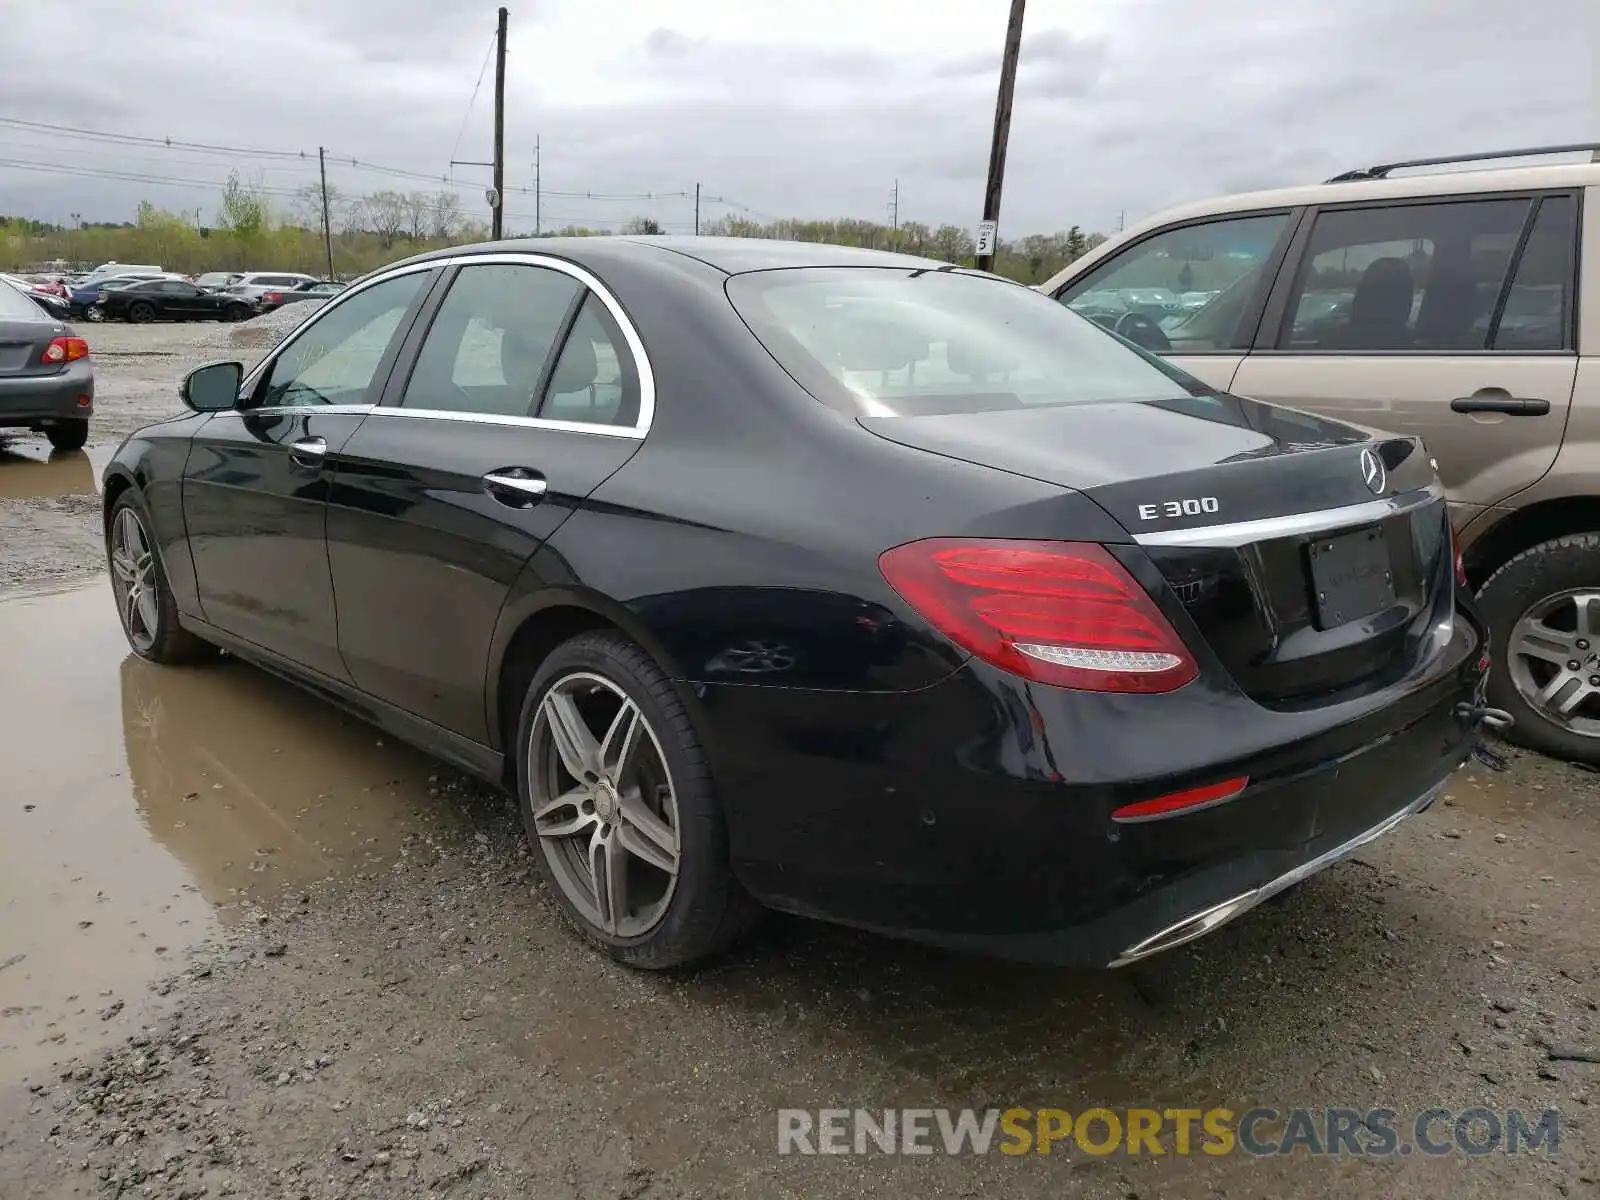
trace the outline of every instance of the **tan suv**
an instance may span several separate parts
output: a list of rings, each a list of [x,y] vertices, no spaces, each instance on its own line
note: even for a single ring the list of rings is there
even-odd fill
[[[1040,287],[1073,309],[1172,361],[1219,389],[1425,438],[1449,492],[1452,516],[1471,580],[1495,632],[1490,699],[1517,717],[1513,735],[1528,746],[1600,764],[1600,146],[1568,146],[1384,165],[1348,173],[1320,185],[1226,197],[1166,212],[1103,244]],[[1577,153],[1591,161],[1510,167],[1488,165]]]

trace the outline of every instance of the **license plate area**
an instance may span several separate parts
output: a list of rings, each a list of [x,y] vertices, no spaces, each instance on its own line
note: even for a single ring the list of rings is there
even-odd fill
[[[1387,541],[1380,526],[1317,539],[1308,544],[1306,550],[1316,624],[1319,629],[1328,630],[1383,611],[1397,602]]]

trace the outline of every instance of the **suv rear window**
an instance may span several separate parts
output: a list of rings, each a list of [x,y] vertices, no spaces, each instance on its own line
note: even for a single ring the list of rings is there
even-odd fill
[[[989,411],[1064,404],[1144,401],[1213,393],[1205,384],[1031,289],[972,273],[935,269],[799,268],[746,273],[729,279],[726,290],[735,308],[777,362],[821,402],[862,416],[904,416]]]

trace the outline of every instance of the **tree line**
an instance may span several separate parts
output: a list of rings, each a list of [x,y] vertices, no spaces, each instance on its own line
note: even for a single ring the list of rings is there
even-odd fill
[[[18,272],[55,259],[92,266],[104,261],[157,264],[187,274],[221,270],[290,270],[322,275],[329,271],[323,233],[323,196],[317,185],[304,186],[279,205],[262,187],[245,182],[235,172],[225,185],[212,226],[141,201],[133,221],[121,224],[98,223],[71,228],[18,217],[0,216],[0,269]],[[465,215],[457,192],[383,190],[355,198],[328,187],[328,207],[335,276],[352,278],[414,252],[488,239],[489,225]],[[897,251],[969,266],[975,261],[975,241],[970,231],[953,225],[930,226],[913,220],[894,225],[858,219],[756,221],[733,215],[702,223],[701,234],[821,242]],[[999,240],[995,258],[996,272],[1027,283],[1040,282],[1106,239],[1074,226],[1064,231]],[[654,218],[637,217],[623,225],[620,232],[648,235],[663,233]],[[541,236],[592,236],[612,231],[571,225],[542,232]]]

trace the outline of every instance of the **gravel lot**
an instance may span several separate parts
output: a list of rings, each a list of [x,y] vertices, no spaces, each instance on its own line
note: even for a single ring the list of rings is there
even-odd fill
[[[1512,751],[1509,771],[1464,770],[1441,805],[1288,897],[1199,943],[1116,975],[1072,973],[949,955],[777,917],[734,955],[698,973],[645,977],[611,965],[576,944],[537,887],[510,802],[236,661],[191,671],[154,669],[126,654],[103,576],[96,491],[100,467],[123,434],[176,408],[176,380],[200,360],[262,354],[276,335],[253,322],[242,326],[89,326],[97,367],[97,418],[88,454],[49,457],[42,439],[14,438],[0,446],[0,632],[8,705],[0,736],[9,782],[0,804],[0,1197],[424,1197],[1286,1196],[1485,1197],[1600,1194],[1593,1129],[1600,1065],[1567,1057],[1600,1051],[1600,775]],[[1112,1155],[779,1157],[777,1108],[1250,1106],[1560,1109],[1559,1154],[1331,1159]]]

